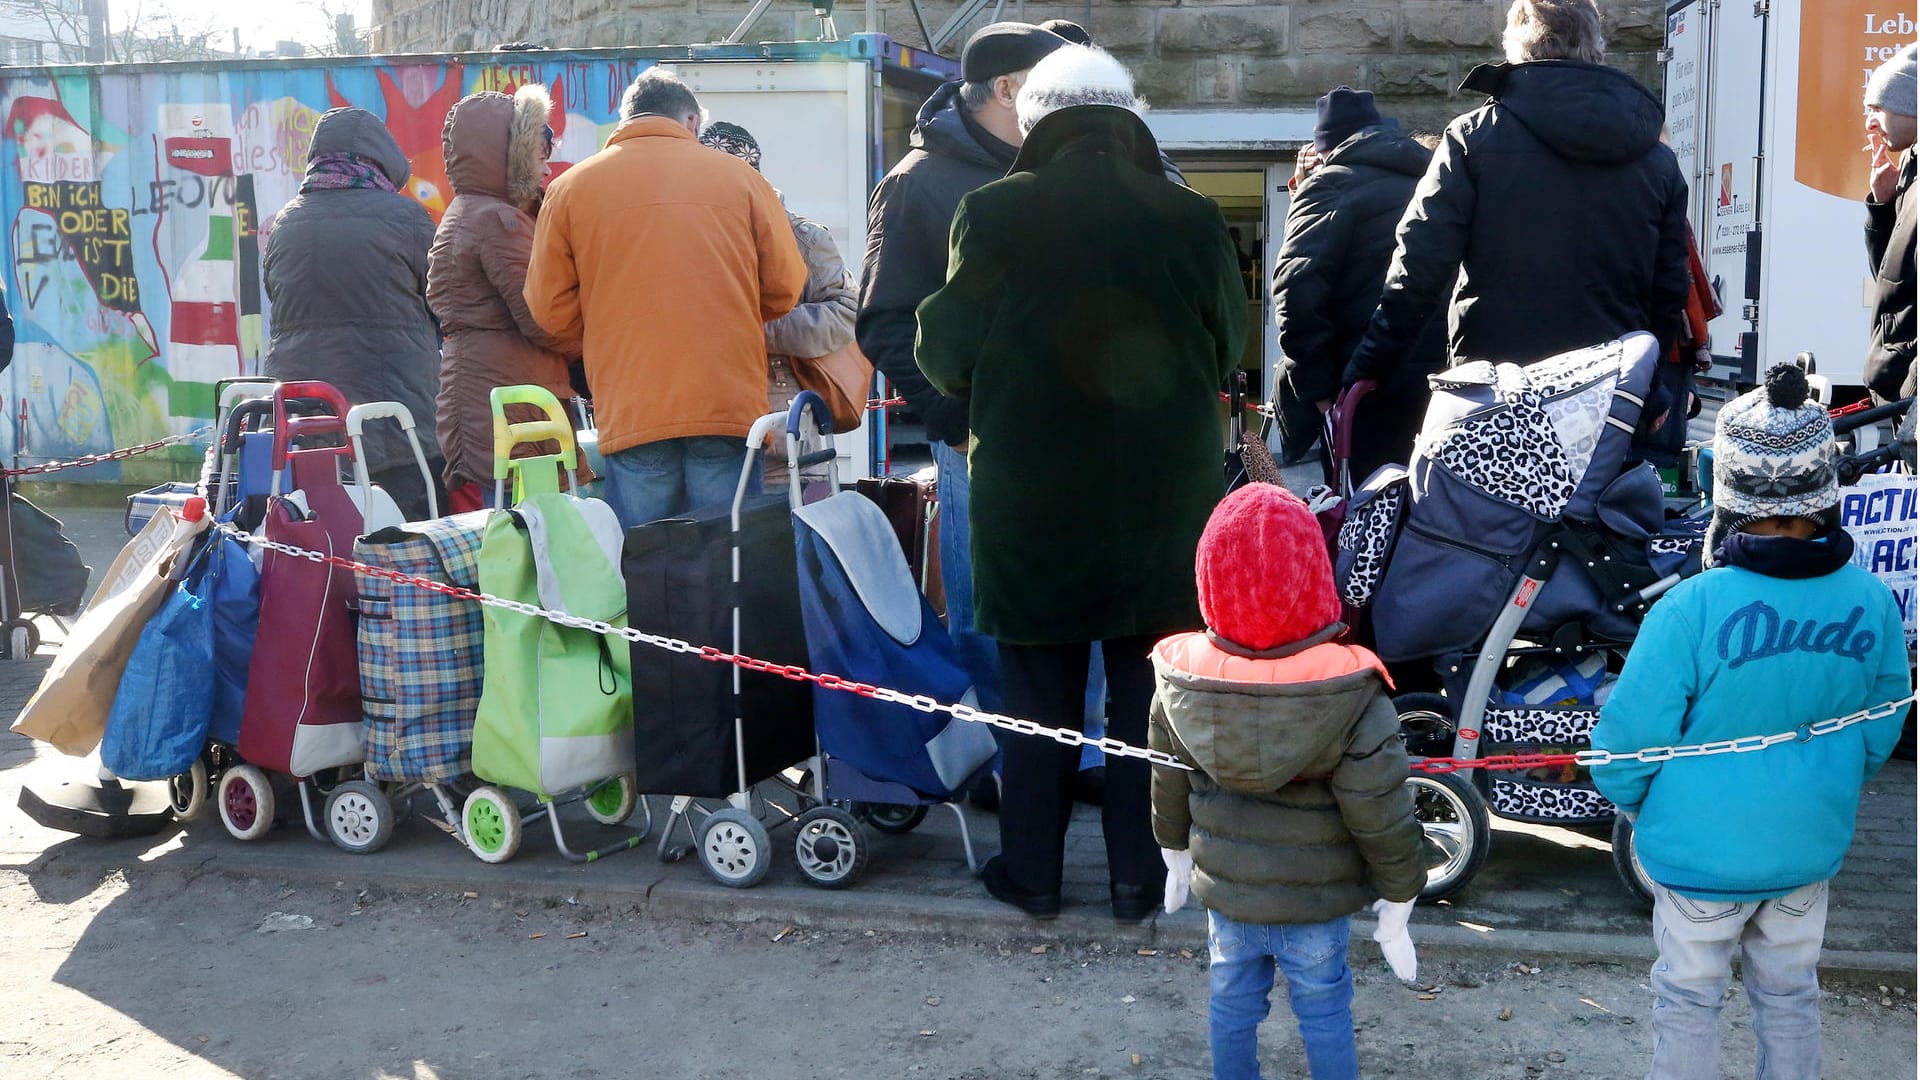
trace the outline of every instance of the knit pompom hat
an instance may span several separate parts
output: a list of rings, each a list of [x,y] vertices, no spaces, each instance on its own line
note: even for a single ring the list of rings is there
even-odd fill
[[[1770,517],[1803,517],[1819,521],[1828,520],[1840,502],[1832,422],[1825,407],[1810,398],[1807,378],[1799,366],[1785,362],[1768,370],[1762,387],[1741,396],[1718,411],[1713,442],[1713,518],[1706,547],[1709,560],[1724,537],[1754,521]]]
[[[1142,112],[1143,106],[1135,94],[1133,79],[1126,66],[1102,49],[1067,44],[1049,54],[1032,68],[1016,99],[1017,118],[1023,133],[1030,132],[1045,116],[1065,108],[1084,105],[1109,105]]]
[[[1339,620],[1341,608],[1335,591],[1325,537],[1317,520],[1299,498],[1280,486],[1253,482],[1228,495],[1214,510],[1197,545],[1196,577],[1201,611],[1209,629],[1217,636],[1251,651],[1264,651],[1304,640]]]

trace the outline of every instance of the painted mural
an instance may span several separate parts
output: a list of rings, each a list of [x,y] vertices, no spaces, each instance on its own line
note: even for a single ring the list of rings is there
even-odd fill
[[[405,192],[438,219],[451,199],[439,140],[448,108],[466,93],[544,83],[555,98],[555,173],[598,150],[615,125],[619,96],[648,60],[580,62],[544,57],[502,64],[349,62],[339,66],[182,67],[174,70],[0,78],[6,162],[0,169],[0,199],[12,239],[5,294],[18,337],[14,363],[0,386],[8,389],[5,451],[27,461],[65,458],[194,430],[211,418],[217,380],[257,373],[268,343],[272,314],[260,270],[275,213],[298,192],[313,125],[327,108],[355,105],[382,117],[413,166]],[[179,471],[177,465],[136,459],[122,476],[99,466],[86,478],[139,480]],[[197,453],[180,447],[174,461],[197,460]]]

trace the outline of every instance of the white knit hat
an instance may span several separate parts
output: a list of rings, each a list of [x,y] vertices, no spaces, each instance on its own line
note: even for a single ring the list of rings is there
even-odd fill
[[[1023,133],[1030,132],[1045,116],[1065,108],[1083,105],[1106,105],[1126,108],[1139,115],[1145,107],[1135,95],[1132,77],[1127,68],[1110,54],[1099,48],[1075,45],[1068,45],[1051,52],[1032,68],[1016,100],[1018,122]]]

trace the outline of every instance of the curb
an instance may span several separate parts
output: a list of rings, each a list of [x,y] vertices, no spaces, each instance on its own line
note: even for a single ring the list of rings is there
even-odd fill
[[[662,922],[784,926],[823,931],[932,935],[984,943],[1092,944],[1121,949],[1187,949],[1204,956],[1207,942],[1205,914],[1195,906],[1134,925],[1117,924],[1097,905],[1067,908],[1057,920],[1033,920],[991,900],[855,890],[834,891],[777,882],[739,891],[704,880],[667,879],[661,871],[632,882],[572,872],[584,868],[501,864],[480,882],[470,875],[350,870],[314,865],[290,847],[280,859],[270,847],[255,849],[238,859],[216,854],[194,865],[158,866],[129,858],[119,845],[87,845],[62,851],[43,864],[12,867],[24,873],[74,877],[119,872],[132,882],[214,874],[230,877],[276,876],[331,888],[340,883],[392,893],[481,891],[483,895],[534,901],[571,897],[585,903],[628,907],[645,919]],[[1650,964],[1655,957],[1651,934],[1620,935],[1522,929],[1481,930],[1419,921],[1412,926],[1421,958],[1479,963],[1544,962]],[[1915,985],[1915,955],[1884,951],[1824,950],[1820,975],[1834,981]],[[1374,964],[1379,958],[1370,937],[1374,920],[1359,914],[1353,923],[1352,954],[1356,963]]]

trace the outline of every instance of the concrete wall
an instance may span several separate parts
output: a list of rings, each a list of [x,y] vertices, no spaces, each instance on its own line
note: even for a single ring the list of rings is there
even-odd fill
[[[1505,0],[1295,0],[1291,3],[1239,3],[1229,0],[1091,0],[1078,4],[1008,0],[1001,17],[1035,21],[1064,17],[1080,23],[1134,68],[1143,96],[1156,107],[1244,108],[1309,106],[1326,88],[1343,83],[1374,90],[1386,111],[1411,128],[1437,128],[1469,103],[1453,90],[1472,64],[1497,57]],[[721,0],[374,0],[373,49],[376,53],[486,49],[504,41],[527,40],[554,47],[674,44],[719,40],[731,30],[750,5]],[[1656,90],[1659,73],[1653,55],[1663,36],[1662,4],[1655,0],[1599,0],[1607,18],[1611,60]],[[813,38],[816,22],[804,4],[779,0],[753,29],[750,41]],[[882,0],[880,29],[913,46],[925,41],[905,0]],[[844,0],[835,17],[843,35],[864,29],[863,4]],[[922,0],[927,24],[937,30],[957,6],[946,0]],[[986,23],[991,5],[972,24]]]

